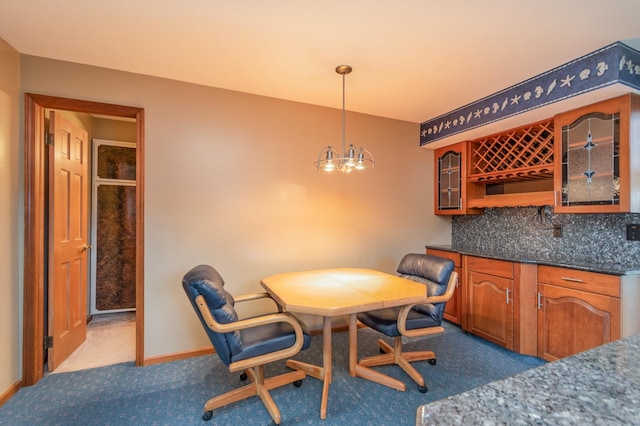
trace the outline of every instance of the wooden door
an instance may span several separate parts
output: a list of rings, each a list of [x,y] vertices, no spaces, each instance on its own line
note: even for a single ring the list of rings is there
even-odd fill
[[[620,299],[613,297],[545,284],[539,284],[538,335],[538,356],[548,361],[552,361],[584,351],[620,338]]]
[[[49,335],[53,340],[48,355],[48,370],[52,371],[86,340],[87,279],[88,249],[87,231],[88,211],[88,165],[88,136],[86,131],[73,125],[58,112],[52,111],[50,117],[50,133],[53,139],[53,145],[50,150],[49,161],[49,299]]]
[[[470,332],[509,349],[513,348],[513,280],[473,271],[469,271],[467,283],[468,293],[468,327]]]

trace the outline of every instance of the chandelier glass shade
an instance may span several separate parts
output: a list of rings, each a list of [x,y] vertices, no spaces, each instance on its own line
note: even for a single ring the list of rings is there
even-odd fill
[[[371,152],[362,147],[357,147],[351,142],[347,149],[346,144],[346,134],[345,117],[346,113],[345,104],[345,76],[353,70],[349,65],[339,65],[336,69],[337,73],[342,75],[343,82],[342,97],[342,150],[340,153],[337,149],[330,145],[323,147],[318,155],[318,159],[315,163],[317,170],[323,170],[327,172],[331,172],[336,170],[343,173],[349,173],[355,170],[362,170],[375,167],[375,160]]]

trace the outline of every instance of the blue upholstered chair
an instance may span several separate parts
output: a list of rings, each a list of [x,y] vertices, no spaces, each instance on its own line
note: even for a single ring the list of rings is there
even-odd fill
[[[224,289],[224,280],[214,268],[208,265],[199,265],[190,270],[183,278],[182,285],[219,357],[231,372],[244,371],[241,376],[242,380],[250,379],[251,383],[227,393],[212,398],[205,403],[203,419],[210,420],[215,409],[255,395],[259,396],[276,424],[280,424],[281,416],[278,408],[269,394],[268,390],[291,383],[299,387],[306,374],[302,371],[295,371],[265,379],[264,374],[264,364],[288,358],[309,347],[311,338],[304,325],[289,313],[280,312],[240,320],[233,306],[237,303],[269,297],[266,292],[234,297]]]
[[[415,337],[435,334],[445,332],[441,325],[446,302],[452,297],[457,281],[457,274],[454,270],[454,262],[448,259],[426,254],[407,254],[401,261],[397,270],[401,277],[425,284],[425,293],[428,298],[424,302],[393,308],[387,308],[358,314],[357,318],[363,324],[392,338],[394,343],[393,347],[383,340],[377,340],[382,354],[361,359],[358,364],[365,367],[370,367],[391,364],[399,365],[418,385],[421,392],[428,392],[423,378],[410,363],[421,360],[427,360],[434,366],[436,362],[435,355],[432,351],[402,352],[402,336]],[[399,390],[404,390],[404,384],[392,384],[398,381],[379,374],[383,378],[371,379],[381,384],[395,388]]]

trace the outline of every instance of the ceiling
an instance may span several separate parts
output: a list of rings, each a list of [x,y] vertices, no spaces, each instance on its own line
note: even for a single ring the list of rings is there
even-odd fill
[[[334,70],[337,65],[350,64],[354,71],[346,77],[346,106],[348,110],[414,122],[424,121],[484,97],[617,41],[640,49],[640,0],[485,0],[481,2],[462,0],[329,0],[315,1],[293,0],[107,0],[0,0],[0,37],[21,53],[132,72],[312,104],[340,108],[342,104],[342,79]]]

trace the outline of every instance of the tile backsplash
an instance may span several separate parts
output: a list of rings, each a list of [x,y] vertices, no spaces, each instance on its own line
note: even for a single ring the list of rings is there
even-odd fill
[[[554,214],[552,207],[547,206],[540,208],[533,207],[519,208],[487,208],[483,215],[452,216],[452,245],[471,247],[483,250],[514,252],[540,259],[560,256],[582,261],[607,262],[623,264],[637,264],[640,257],[640,241],[627,241],[626,236],[626,224],[640,224],[640,214]],[[562,237],[553,237],[553,225],[561,225]]]

